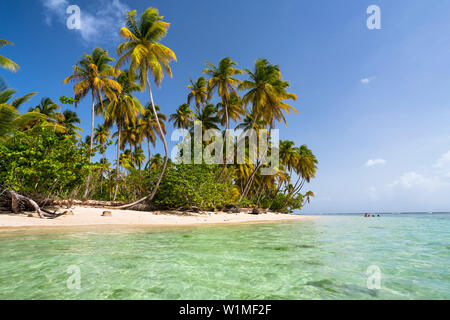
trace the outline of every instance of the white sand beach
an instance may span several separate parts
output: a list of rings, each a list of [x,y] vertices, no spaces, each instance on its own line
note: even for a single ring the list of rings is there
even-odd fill
[[[315,219],[316,217],[285,214],[269,213],[258,215],[254,215],[243,213],[235,214],[207,212],[198,214],[191,213],[187,215],[184,213],[173,211],[151,212],[146,212],[126,210],[114,210],[98,208],[79,207],[75,207],[70,210],[74,215],[65,215],[55,219],[42,219],[28,216],[29,213],[19,214],[0,214],[0,228],[43,227],[62,227],[85,226],[106,226],[110,225],[137,226],[184,226],[197,225],[220,224],[253,223],[286,222]],[[111,212],[111,216],[102,216],[105,211]]]

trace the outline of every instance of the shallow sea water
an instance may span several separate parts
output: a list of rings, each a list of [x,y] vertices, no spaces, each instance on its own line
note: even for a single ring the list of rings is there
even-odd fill
[[[358,216],[320,216],[317,220],[285,223],[155,229],[115,227],[102,228],[90,227],[53,230],[4,230],[0,232],[0,299],[388,299],[450,299],[450,214],[387,216],[369,219]],[[371,266],[376,266],[381,272],[381,289],[368,289],[367,283],[369,275],[365,272]],[[80,270],[80,289],[69,289],[66,281],[75,279],[73,271]]]

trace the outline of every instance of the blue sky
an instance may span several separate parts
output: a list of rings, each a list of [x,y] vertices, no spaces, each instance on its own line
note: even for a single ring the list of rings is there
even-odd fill
[[[150,6],[158,8],[167,21],[173,23],[164,44],[175,50],[179,61],[173,65],[174,79],[165,78],[161,88],[155,90],[155,100],[165,114],[170,114],[186,100],[188,79],[200,76],[206,60],[215,63],[229,55],[243,68],[251,68],[257,58],[264,57],[281,67],[283,77],[291,83],[291,91],[300,96],[295,105],[301,112],[288,117],[288,128],[279,126],[281,138],[309,145],[320,161],[318,177],[307,187],[318,195],[303,212],[426,211],[450,211],[450,2],[446,0],[424,1],[384,1],[380,0],[340,1],[311,0],[271,1],[254,0],[234,1],[198,0],[192,1],[166,0],[162,1],[120,0],[109,1],[61,0],[5,0],[0,3],[0,37],[14,42],[16,46],[1,48],[1,54],[14,59],[21,67],[20,73],[12,74],[0,69],[0,75],[21,94],[36,91],[40,93],[23,110],[38,103],[41,97],[48,96],[56,100],[62,95],[72,96],[72,86],[61,84],[85,51],[90,53],[96,45],[107,49],[115,58],[115,49],[120,40],[118,34],[126,7],[141,11]],[[66,8],[73,3],[81,8],[82,30],[69,30],[66,26]],[[381,7],[381,30],[370,30],[366,27],[367,7],[374,4]],[[90,101],[84,100],[77,110],[83,121],[82,127],[87,135],[90,130],[89,113]],[[145,103],[148,98],[143,93],[140,97]],[[108,154],[113,157],[113,145]],[[163,152],[158,144],[156,152]]]

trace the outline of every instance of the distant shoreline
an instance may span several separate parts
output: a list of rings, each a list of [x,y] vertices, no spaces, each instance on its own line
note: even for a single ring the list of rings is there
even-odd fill
[[[271,212],[258,215],[253,215],[244,213],[232,214],[220,212],[205,212],[202,214],[188,214],[176,211],[145,212],[126,210],[114,210],[98,208],[80,207],[75,207],[71,210],[74,214],[62,216],[56,219],[41,219],[27,216],[27,214],[4,214],[0,215],[0,231],[18,228],[51,228],[72,227],[95,226],[121,226],[154,227],[189,226],[242,224],[261,223],[290,222],[317,219],[318,217],[287,214],[280,214]],[[101,216],[106,211],[110,212],[112,216]]]

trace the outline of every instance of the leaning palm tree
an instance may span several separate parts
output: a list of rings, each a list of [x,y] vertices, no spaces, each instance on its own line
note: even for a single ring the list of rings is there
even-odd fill
[[[297,100],[297,96],[292,93],[288,93],[287,90],[289,83],[281,79],[282,76],[278,65],[272,65],[265,59],[258,59],[255,64],[254,71],[245,70],[251,79],[245,81],[240,84],[239,89],[248,91],[243,98],[243,104],[247,106],[251,104],[254,123],[261,119],[271,127],[269,128],[274,128],[276,121],[283,121],[287,126],[284,114],[292,111],[297,112],[297,110],[285,102],[287,100]],[[262,163],[259,158],[258,163],[248,181],[241,196],[240,201],[246,196],[253,182],[256,172],[261,167]]]
[[[148,155],[148,159],[151,160],[151,144],[154,148],[156,144],[156,135],[162,139],[161,135],[158,129],[160,126],[164,135],[166,134],[166,130],[164,121],[166,121],[166,115],[160,112],[160,107],[156,104],[155,109],[157,112],[156,117],[153,111],[153,109],[150,103],[148,103],[143,113],[139,119],[137,127],[141,137],[145,137],[147,139]],[[160,124],[156,123],[158,118],[159,123]]]
[[[230,125],[228,107],[231,93],[237,94],[236,90],[241,81],[234,76],[242,74],[245,72],[236,68],[237,63],[227,56],[226,58],[221,59],[217,67],[213,64],[209,62],[206,62],[207,68],[202,71],[206,74],[211,77],[208,84],[210,92],[217,91],[218,94],[222,101],[221,105],[225,111],[224,111],[226,122],[226,129],[230,129]]]
[[[0,67],[7,69],[13,72],[17,72],[20,67],[13,61],[5,57],[0,55]],[[13,43],[9,41],[2,39],[0,39],[0,47],[2,47],[8,45],[13,45]]]
[[[0,90],[0,138],[8,136],[14,129],[22,129],[26,128],[29,124],[41,120],[45,120],[46,116],[37,112],[29,112],[21,115],[17,109],[24,103],[28,102],[36,93],[31,93],[19,98],[13,99],[13,97],[16,92],[14,89],[5,88],[2,90]]]
[[[126,27],[121,29],[120,35],[126,40],[118,46],[117,53],[120,57],[115,67],[118,68],[127,62],[130,62],[129,74],[131,78],[138,77],[142,85],[147,87],[151,103],[158,127],[158,130],[161,135],[165,151],[165,160],[161,173],[153,190],[149,195],[133,203],[119,208],[127,208],[147,200],[151,201],[156,193],[166,169],[168,160],[168,150],[166,141],[156,111],[149,79],[149,72],[153,77],[155,82],[158,86],[161,84],[165,71],[169,76],[173,76],[170,66],[170,62],[176,60],[176,55],[172,50],[160,43],[160,42],[167,34],[170,24],[163,21],[163,17],[159,15],[159,11],[154,8],[148,8],[141,16],[139,20],[136,20],[137,13],[136,10],[126,12],[127,16]]]
[[[113,101],[117,100],[116,93],[120,93],[122,89],[121,85],[111,77],[117,76],[118,71],[112,67],[109,63],[115,60],[108,56],[108,51],[102,49],[98,47],[93,50],[91,56],[85,53],[83,58],[75,65],[73,75],[66,78],[63,82],[64,85],[71,81],[77,82],[73,89],[75,94],[76,106],[77,106],[79,100],[83,99],[91,91],[92,98],[91,119],[90,162],[92,162],[92,152],[94,141],[95,101],[102,102],[102,92],[109,100]]]
[[[106,126],[110,127],[111,125],[116,124],[118,129],[117,134],[117,149],[116,172],[117,183],[113,200],[115,200],[117,196],[120,171],[120,151],[123,143],[122,130],[123,130],[136,123],[139,114],[143,112],[144,110],[140,102],[133,94],[135,92],[141,90],[142,87],[129,79],[128,73],[123,72],[116,80],[122,88],[121,92],[116,92],[115,99],[106,99],[102,102],[107,106],[104,112]]]
[[[174,127],[177,129],[187,129],[191,126],[194,119],[194,115],[191,109],[189,104],[183,104],[178,107],[178,108],[175,113],[170,116],[169,119],[170,122],[173,122]]]
[[[191,84],[187,88],[191,91],[188,95],[187,103],[190,104],[193,99],[195,102],[196,112],[200,112],[201,108],[205,105],[210,98],[210,95],[208,91],[208,83],[204,77],[200,77],[197,81],[194,82],[191,77],[190,82]]]

